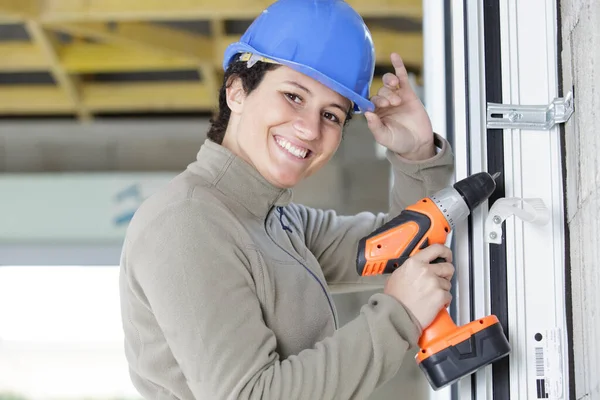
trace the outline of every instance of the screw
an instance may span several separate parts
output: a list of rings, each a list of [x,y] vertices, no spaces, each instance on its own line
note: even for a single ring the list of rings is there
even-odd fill
[[[497,224],[500,224],[502,222],[500,217],[498,216],[494,216],[493,218],[493,222]]]
[[[494,232],[490,232],[489,236],[491,239],[495,239],[497,238],[497,234]]]
[[[523,115],[515,111],[513,111],[509,114],[508,118],[511,122],[515,122],[516,120],[520,120],[523,116]]]

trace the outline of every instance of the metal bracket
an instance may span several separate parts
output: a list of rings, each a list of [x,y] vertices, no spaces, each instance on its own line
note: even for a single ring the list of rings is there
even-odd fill
[[[493,103],[488,103],[487,108],[487,129],[517,129],[540,130],[550,130],[555,124],[567,122],[574,110],[574,104],[571,90],[565,98],[556,98],[553,102],[548,105],[509,105]]]

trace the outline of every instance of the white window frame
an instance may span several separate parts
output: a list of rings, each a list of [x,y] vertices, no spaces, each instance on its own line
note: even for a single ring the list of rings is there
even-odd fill
[[[532,225],[513,218],[507,219],[506,229],[509,327],[509,339],[513,348],[510,360],[510,387],[511,399],[537,399],[536,381],[539,377],[535,367],[541,367],[550,399],[569,398],[568,333],[566,318],[564,204],[560,126],[555,126],[548,131],[535,131],[520,129],[505,129],[503,133],[505,157],[505,188],[507,197],[541,198],[550,210],[550,222],[542,226]],[[556,0],[501,0],[500,5],[502,52],[503,103],[533,105],[550,104],[555,98],[564,96],[559,92],[558,39],[558,14]],[[544,366],[536,363],[536,348],[544,348]],[[543,339],[540,343],[534,339],[535,333],[542,333]],[[559,334],[560,338],[553,343],[549,337]]]
[[[460,180],[474,173],[487,170],[487,149],[485,123],[485,76],[483,22],[483,3],[478,1],[452,0],[452,55],[453,105],[455,169],[455,181]],[[455,300],[457,304],[456,321],[457,325],[464,325],[476,319],[490,314],[489,258],[488,249],[483,242],[484,223],[487,216],[487,207],[481,206],[473,211],[470,224],[466,221],[457,226],[454,233],[454,263],[456,267],[456,289]],[[489,366],[468,377],[463,378],[455,384],[455,397],[462,400],[492,399],[492,386],[491,367]],[[470,262],[473,267],[469,268]]]
[[[445,8],[449,5],[440,5],[439,0],[423,0],[423,41],[424,51],[423,70],[424,80],[423,101],[431,120],[433,131],[445,138],[448,138],[447,121],[446,86],[447,82],[446,61],[446,22]],[[452,400],[452,387],[447,387],[435,392],[430,386],[428,400]]]
[[[541,198],[550,210],[551,218],[547,225],[536,226],[511,217],[505,221],[505,237],[507,268],[508,329],[512,351],[509,357],[510,400],[537,399],[537,372],[543,375],[551,398],[569,398],[565,283],[565,249],[562,161],[559,126],[547,131],[508,129],[502,131],[504,147],[504,181],[506,197]],[[502,99],[505,104],[537,105],[550,103],[557,97],[564,96],[558,91],[557,7],[556,0],[500,0]],[[487,169],[485,70],[483,2],[452,0],[453,92],[454,148],[456,159],[455,180]],[[454,257],[457,268],[457,286],[455,300],[457,307],[457,324],[461,325],[491,313],[489,246],[485,239],[485,221],[488,216],[488,208],[482,205],[473,213],[470,224],[465,223],[456,228],[454,236]],[[454,396],[463,399],[493,399],[493,382],[491,368],[487,367],[457,383]],[[536,350],[539,346],[545,350],[544,365],[536,362]],[[541,333],[544,339],[538,343],[534,338],[536,333]],[[558,338],[552,342],[549,338],[558,334]],[[536,367],[542,367],[544,371],[536,371]]]
[[[423,25],[424,39],[425,105],[432,121],[434,131],[447,139],[453,134],[453,149],[455,156],[455,182],[475,172],[485,170],[485,135],[472,135],[469,141],[467,133],[469,129],[485,133],[485,96],[482,72],[484,68],[482,47],[483,17],[479,2],[466,2],[462,0],[453,0],[443,6],[449,7],[450,21],[446,20],[443,9],[437,1],[424,0],[424,18]],[[486,284],[487,254],[483,245],[473,252],[473,263],[477,260],[482,267],[473,271],[473,277],[469,268],[471,249],[469,238],[469,229],[475,234],[483,232],[484,211],[481,207],[473,213],[471,228],[466,221],[456,227],[451,236],[454,262],[456,267],[454,295],[455,323],[460,326],[472,321],[471,315],[481,316],[489,314],[489,291]],[[487,368],[477,374],[465,377],[453,385],[437,391],[430,390],[429,400],[440,400],[485,398],[481,393],[491,388],[491,376]],[[452,60],[446,60],[444,56],[447,44],[452,48]],[[452,104],[448,104],[446,89],[450,85]],[[476,397],[474,397],[472,380],[475,379]],[[447,64],[451,65],[452,74],[448,75]],[[450,32],[450,39],[446,41],[446,32]],[[448,126],[448,117],[453,123]],[[469,85],[465,84],[468,75]],[[447,127],[453,131],[447,133]]]

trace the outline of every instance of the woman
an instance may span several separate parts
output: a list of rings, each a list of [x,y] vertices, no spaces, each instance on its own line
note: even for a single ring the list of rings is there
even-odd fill
[[[407,350],[415,346],[421,331],[450,300],[451,252],[445,246],[431,246],[409,260],[388,278],[384,291],[372,296],[357,318],[340,328],[327,284],[359,281],[354,264],[358,240],[424,195],[447,185],[452,171],[452,155],[447,142],[434,134],[423,106],[409,86],[406,71],[398,54],[390,55],[396,72],[383,77],[385,85],[374,98],[368,99],[375,64],[371,36],[359,15],[341,0],[278,0],[257,18],[238,43],[231,44],[224,55],[225,76],[219,99],[219,111],[195,162],[139,208],[128,229],[121,262],[121,296],[126,353],[133,382],[143,396],[150,399],[335,399],[365,398],[397,372]],[[336,153],[344,126],[356,112],[363,112],[375,139],[387,148],[395,179],[391,208],[387,214],[360,213],[354,216],[338,216],[334,212],[309,208],[292,202],[292,187],[317,171]],[[437,257],[444,257],[448,263],[428,264]]]

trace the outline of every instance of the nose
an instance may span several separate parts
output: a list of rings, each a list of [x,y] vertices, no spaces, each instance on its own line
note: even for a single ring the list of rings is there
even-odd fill
[[[318,138],[320,133],[320,114],[315,117],[314,113],[306,113],[297,117],[293,123],[293,126],[299,138],[308,141],[312,141]]]

